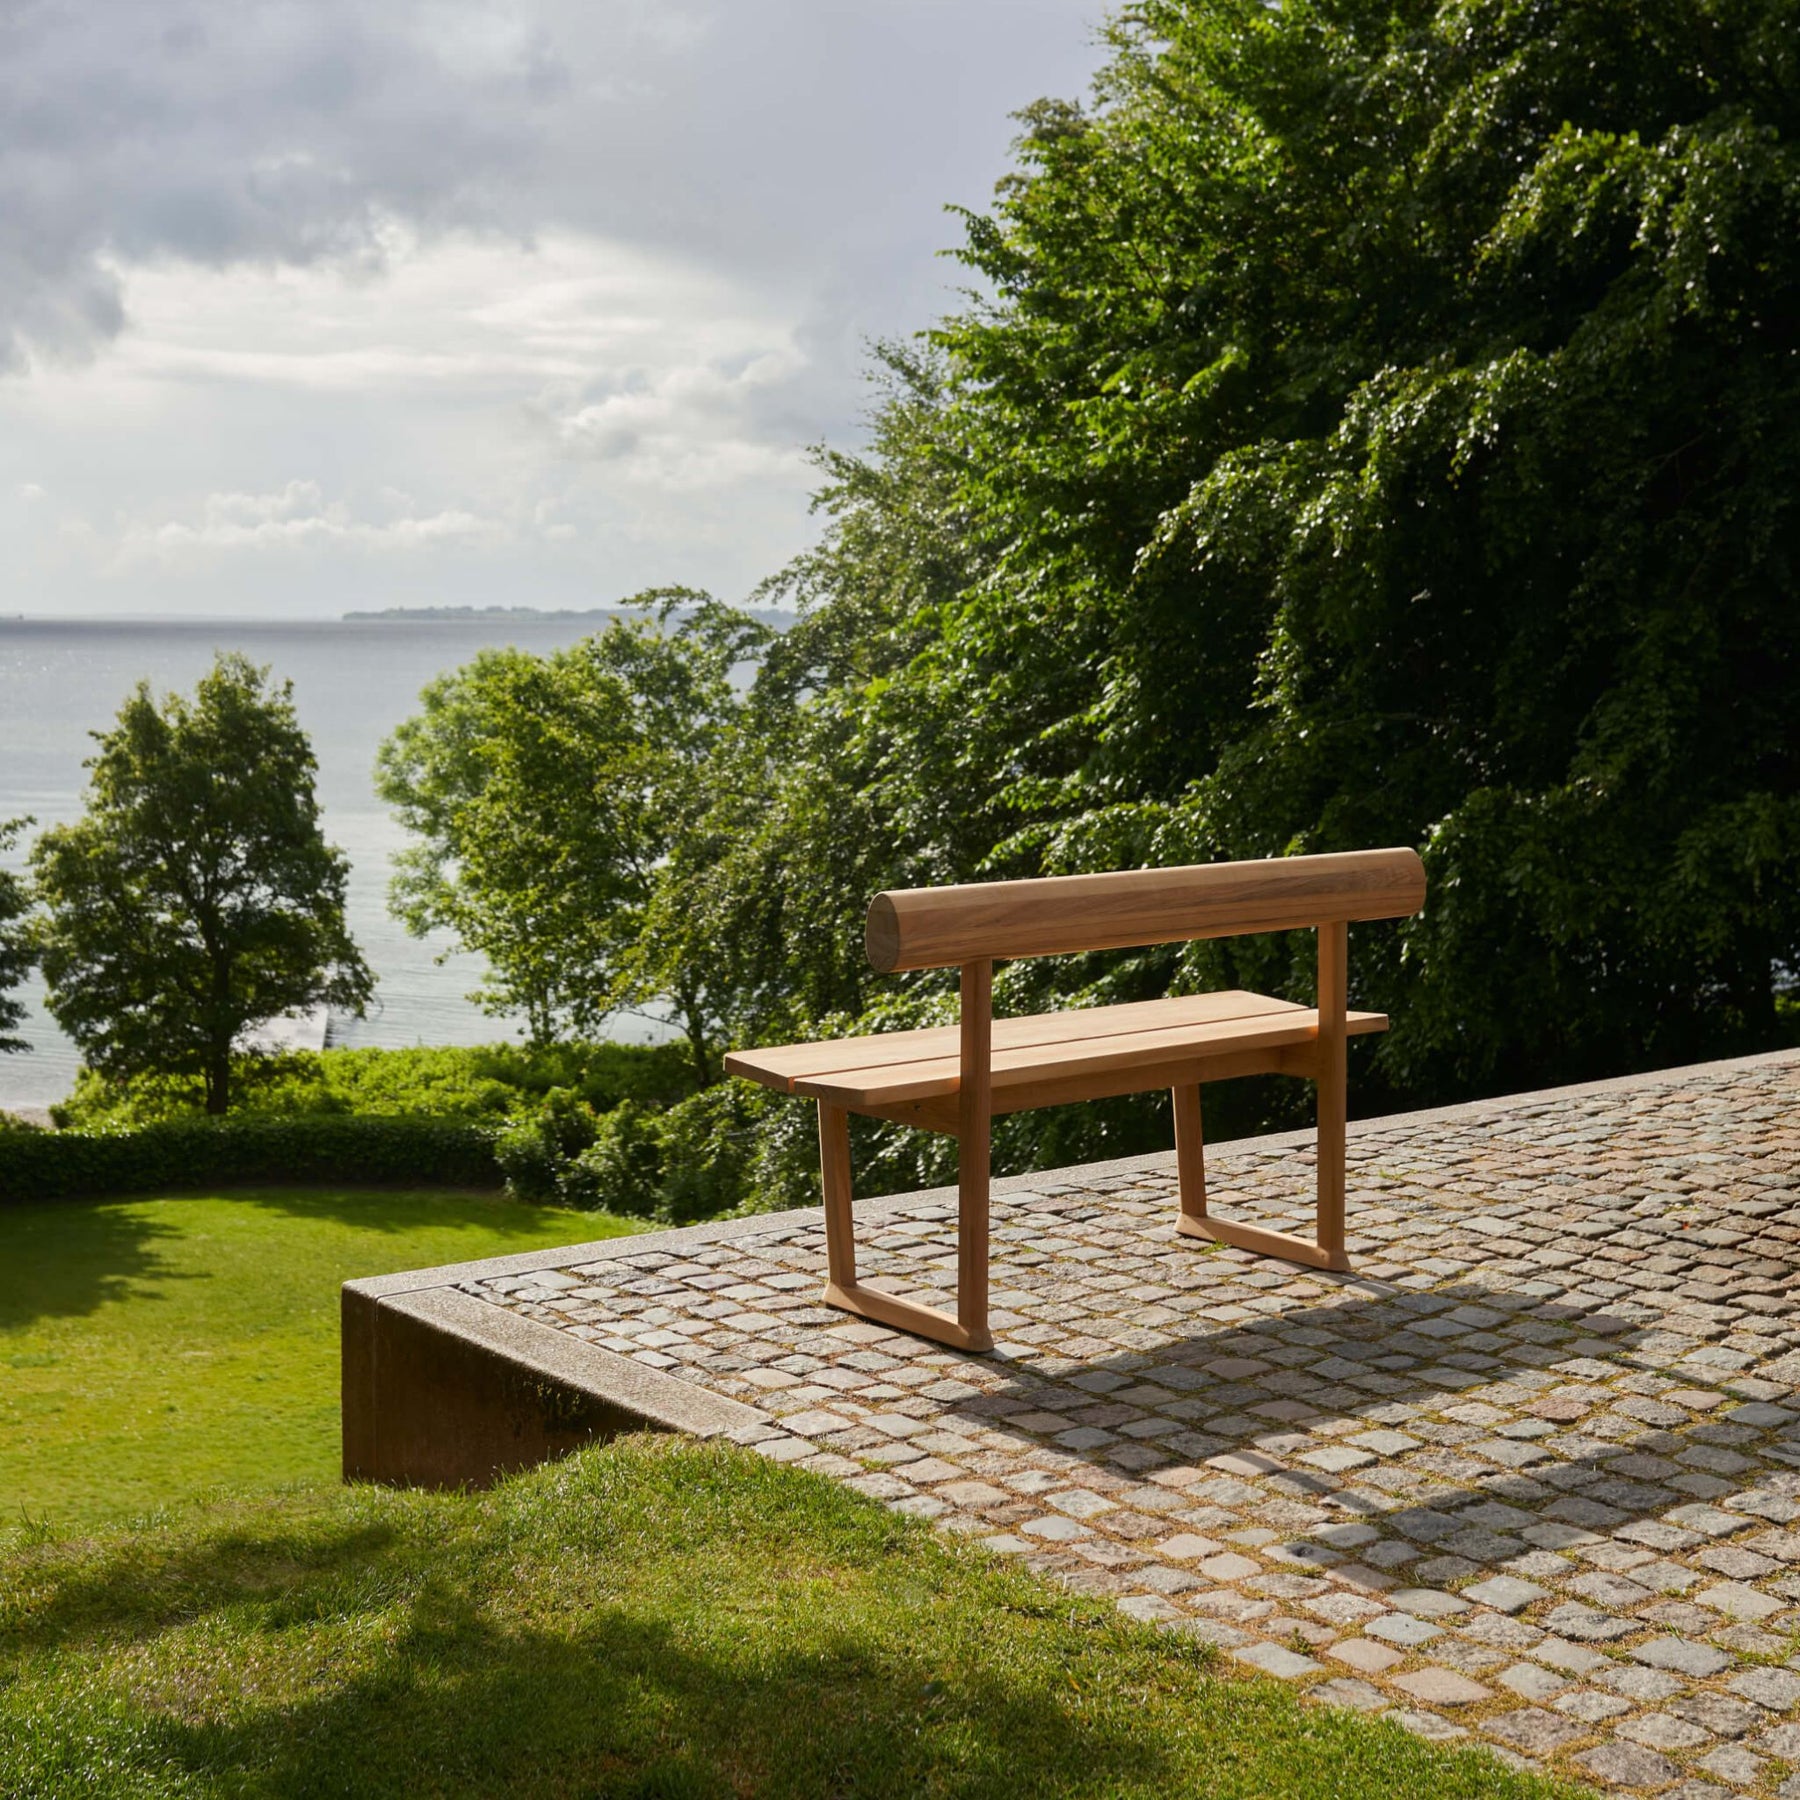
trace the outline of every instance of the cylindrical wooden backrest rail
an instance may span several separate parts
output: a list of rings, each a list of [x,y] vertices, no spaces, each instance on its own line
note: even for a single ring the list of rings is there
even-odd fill
[[[1413,849],[1397,848],[1206,865],[883,892],[869,906],[866,949],[873,967],[889,972],[962,964],[981,959],[1065,954],[1410,915],[1424,904],[1423,866]]]

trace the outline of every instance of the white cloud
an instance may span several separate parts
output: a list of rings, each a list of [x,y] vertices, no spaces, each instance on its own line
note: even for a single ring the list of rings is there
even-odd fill
[[[558,445],[567,453],[614,466],[623,478],[637,485],[684,491],[715,484],[733,484],[761,476],[804,482],[808,466],[801,448],[783,433],[782,391],[804,379],[805,358],[790,348],[760,354],[740,366],[714,360],[666,367],[626,366],[604,383],[587,383],[579,393],[547,393],[538,405]]]
[[[358,516],[345,501],[327,501],[318,482],[296,479],[273,493],[215,493],[206,497],[198,520],[131,520],[119,531],[112,571],[127,574],[135,565],[149,561],[190,568],[200,559],[217,555],[283,554],[349,547],[379,553],[412,553],[442,547],[499,547],[514,536],[510,523],[457,508],[422,516],[408,512],[381,521]]]
[[[0,518],[0,552],[23,610],[314,612],[413,601],[591,604],[674,579],[741,595],[809,537],[807,444],[856,434],[865,340],[928,324],[960,277],[933,254],[959,235],[943,204],[982,202],[1003,165],[1009,110],[1044,92],[1076,92],[1096,60],[1089,27],[1103,0],[912,0],[900,7],[783,0],[336,0],[137,0],[131,5],[0,7],[0,486],[42,495]],[[318,495],[288,498],[297,472]]]
[[[11,412],[17,437],[60,438],[86,453],[59,568],[86,563],[111,600],[155,592],[184,611],[203,599],[191,581],[261,553],[261,569],[344,570],[322,589],[346,606],[382,599],[394,554],[514,550],[520,572],[596,600],[679,576],[740,592],[797,546],[811,474],[800,440],[819,403],[820,374],[800,344],[796,299],[776,292],[731,291],[679,261],[559,232],[522,251],[463,233],[425,242],[396,234],[378,285],[327,267],[197,271],[182,265],[120,271],[134,323],[105,359],[0,384],[0,422]],[[295,442],[312,442],[311,473],[294,475]]]

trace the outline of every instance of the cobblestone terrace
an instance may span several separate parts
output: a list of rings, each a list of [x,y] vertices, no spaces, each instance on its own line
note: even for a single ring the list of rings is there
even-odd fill
[[[1482,1739],[1499,1754],[1620,1791],[1713,1799],[1800,1794],[1800,1056],[1785,1055],[1362,1125],[1350,1141],[1353,1275],[1332,1277],[1177,1238],[1171,1159],[1048,1175],[995,1200],[996,1355],[965,1357],[819,1307],[825,1247],[817,1213],[786,1214],[751,1234],[663,1250],[655,1239],[568,1270],[468,1283],[468,1291],[761,1410],[743,1441],[1041,1569],[1142,1619],[1201,1638],[1328,1703],[1391,1716],[1426,1737]],[[899,1289],[946,1306],[954,1279],[954,1208],[940,1194],[872,1209],[863,1267]],[[1221,1147],[1209,1156],[1213,1207],[1293,1230],[1304,1225],[1311,1150],[1288,1138]]]

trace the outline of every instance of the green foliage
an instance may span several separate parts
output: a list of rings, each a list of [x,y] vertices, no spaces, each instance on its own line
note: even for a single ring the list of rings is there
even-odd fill
[[[810,1109],[740,1082],[713,1085],[662,1111],[626,1103],[598,1120],[593,1141],[570,1158],[561,1172],[556,1192],[565,1204],[598,1207],[617,1214],[644,1216],[675,1225],[740,1211],[763,1211],[817,1204],[817,1142]]]
[[[552,1089],[533,1112],[510,1125],[496,1140],[496,1157],[510,1191],[521,1198],[544,1201],[558,1200],[567,1165],[594,1142],[598,1128],[597,1114],[569,1089]]]
[[[243,1059],[236,1071],[232,1131],[201,1133],[192,1177],[182,1173],[182,1130],[202,1126],[200,1085],[190,1077],[147,1078],[119,1084],[84,1069],[69,1100],[54,1110],[62,1141],[83,1148],[27,1155],[12,1177],[0,1152],[0,1197],[17,1181],[16,1198],[74,1193],[137,1192],[175,1181],[284,1179],[280,1157],[295,1150],[294,1180],[315,1166],[337,1180],[405,1179],[395,1147],[416,1142],[425,1159],[418,1178],[505,1186],[522,1200],[649,1216],[701,1216],[737,1206],[745,1196],[736,1178],[742,1158],[713,1167],[690,1155],[668,1194],[660,1152],[642,1186],[621,1180],[600,1184],[579,1164],[622,1107],[661,1143],[665,1117],[679,1139],[684,1105],[695,1086],[689,1055],[682,1044],[638,1045],[604,1042],[541,1046],[508,1044],[430,1049],[342,1049]],[[785,1190],[805,1198],[791,1179]]]
[[[15,873],[0,866],[0,1054],[27,1049],[25,1042],[12,1034],[24,1018],[24,1007],[11,993],[30,970],[35,960],[29,931],[25,922],[31,905],[26,883]],[[32,821],[28,818],[0,821],[0,857],[11,850],[20,832]]]
[[[233,1071],[234,1112],[245,1113],[411,1114],[497,1120],[534,1111],[553,1090],[569,1090],[594,1111],[603,1112],[627,1098],[653,1105],[670,1103],[692,1090],[693,1077],[688,1057],[679,1044],[643,1045],[603,1041],[540,1046],[501,1043],[469,1047],[346,1048],[237,1059]],[[58,1124],[85,1128],[122,1127],[191,1114],[204,1104],[204,1087],[191,1077],[144,1077],[120,1083],[84,1068],[70,1097],[53,1111]]]
[[[971,770],[945,769],[964,735],[959,700],[930,711],[894,700],[895,683],[913,663],[930,655],[941,614],[988,566],[978,530],[956,496],[957,472],[942,443],[942,370],[936,358],[890,344],[879,349],[880,399],[867,456],[817,453],[826,484],[816,504],[829,520],[823,542],[765,585],[761,597],[799,611],[794,627],[766,644],[746,708],[722,748],[709,811],[671,858],[650,913],[668,961],[697,960],[714,969],[734,1041],[772,1041],[805,1034],[824,1016],[860,1016],[889,986],[871,975],[863,949],[863,917],[874,890],[958,879],[1006,827]]]
[[[664,1177],[663,1116],[627,1102],[598,1121],[590,1141],[547,1170],[550,1179],[569,1204],[604,1208],[628,1216],[656,1216]]]
[[[1313,1706],[1281,1682],[1218,1677],[1216,1651],[1122,1618],[1107,1600],[1072,1595],[1035,1574],[947,1540],[827,1481],[733,1448],[635,1437],[473,1494],[330,1488],[257,1504],[180,1509],[126,1531],[22,1544],[0,1561],[0,1790],[126,1800],[311,1793],[348,1797],[651,1796],[720,1800],[732,1795],[1159,1800],[1178,1793],[1216,1800],[1545,1800],[1574,1791],[1341,1708]]]
[[[945,1018],[954,986],[944,972],[873,978],[860,950],[863,908],[881,888],[1412,843],[1426,855],[1431,893],[1421,918],[1353,934],[1352,1003],[1390,1012],[1395,1030],[1353,1053],[1356,1096],[1370,1110],[1771,1046],[1800,960],[1800,27],[1792,0],[1677,0],[1650,13],[1596,0],[1550,7],[1516,0],[1147,0],[1118,14],[1090,107],[1045,101],[1025,112],[1016,165],[987,214],[965,216],[975,294],[916,349],[885,349],[867,453],[821,456],[823,540],[761,591],[800,613],[793,630],[762,644],[717,608],[708,629],[761,661],[748,698],[727,704],[717,649],[698,665],[720,699],[684,747],[647,876],[620,890],[588,850],[581,888],[518,881],[508,928],[579,947],[587,888],[599,894],[606,948],[570,952],[592,1007],[698,984],[701,1039],[756,1043]],[[751,1207],[798,1195],[799,1127],[776,1150],[746,1142],[801,1107],[700,1094],[662,1113],[623,1113],[565,1154],[539,1132],[540,1177],[675,1217],[734,1194]],[[1298,933],[1014,964],[995,981],[1002,1014],[1235,985],[1311,1000],[1312,942]],[[1009,1117],[995,1134],[997,1168],[1122,1153],[1168,1142],[1159,1100]],[[523,705],[495,678],[496,716],[443,706],[422,736],[477,774],[445,783],[462,808],[506,759]],[[869,1124],[855,1142],[863,1190],[943,1179],[951,1146]],[[1208,1093],[1209,1136],[1292,1121],[1301,1087],[1267,1080]],[[599,729],[554,740],[591,825],[615,742]],[[631,685],[590,654],[546,713],[582,717]],[[581,844],[581,820],[508,791],[538,845]],[[437,878],[456,861],[444,828],[416,868]]]
[[[674,1224],[685,1223],[739,1209],[764,1210],[817,1203],[817,1140],[811,1107],[796,1107],[765,1090],[736,1082],[705,1089],[659,1116],[661,1172],[658,1213]]]
[[[322,838],[314,790],[315,758],[294,714],[290,683],[278,688],[240,655],[220,655],[191,698],[168,694],[160,704],[141,683],[110,732],[97,733],[85,815],[78,823],[46,830],[32,847],[31,864],[47,914],[38,937],[51,1012],[94,1067],[117,1079],[146,1073],[201,1076],[209,1112],[224,1113],[229,1103],[233,1045],[246,1030],[290,1012],[326,1005],[362,1012],[374,982],[344,925],[345,858]]]
[[[1025,113],[1016,167],[964,249],[983,289],[890,384],[867,459],[827,461],[826,540],[786,578],[807,613],[758,681],[774,800],[697,884],[706,930],[742,929],[737,1028],[771,1042],[843,1010],[870,1024],[933,1009],[942,977],[873,982],[856,964],[861,906],[882,886],[1412,843],[1424,849],[1432,892],[1420,920],[1355,932],[1352,998],[1396,1019],[1355,1073],[1363,1106],[1415,1102],[1752,1049],[1777,1041],[1776,991],[1800,963],[1800,263],[1800,25],[1788,0],[1685,0],[1647,17],[1612,5],[1151,3],[1120,14],[1091,109],[1046,102]],[[1296,935],[1015,965],[997,983],[1003,1011],[1239,984],[1310,999],[1311,943]],[[1167,1139],[1143,1105],[1007,1121],[1008,1155],[1046,1159]],[[1284,1118],[1274,1083],[1220,1090],[1227,1131]]]
[[[489,652],[424,690],[421,712],[398,729],[380,751],[377,787],[421,841],[399,858],[393,893],[396,912],[415,933],[448,928],[462,946],[486,956],[491,975],[482,997],[492,1010],[523,1013],[535,1041],[594,1032],[619,1009],[666,1004],[686,1033],[699,1080],[710,1080],[720,1005],[705,958],[659,956],[660,935],[645,928],[659,872],[713,798],[708,788],[713,757],[739,703],[729,675],[769,634],[757,621],[685,589],[641,595],[634,604],[658,607],[657,622],[620,620],[574,647],[538,656],[514,649]]]
[[[124,1131],[0,1132],[0,1205],[91,1196],[169,1191],[235,1183],[393,1183],[497,1188],[501,1181],[493,1126],[466,1118],[401,1115],[235,1115],[173,1118]]]
[[[1060,870],[1411,842],[1426,848],[1433,898],[1411,928],[1360,931],[1353,969],[1364,998],[1396,1015],[1375,1074],[1410,1100],[1602,1072],[1771,1043],[1776,976],[1800,954],[1800,620],[1793,559],[1800,532],[1800,37],[1791,5],[1683,3],[1640,15],[1600,0],[1547,9],[1513,3],[1261,7],[1218,0],[1136,7],[1119,22],[1093,114],[1046,106],[1027,117],[1020,172],[970,230],[968,256],[994,293],[938,333],[951,375],[943,432],[963,462],[965,503],[1009,544],[997,570],[945,620],[942,650],[908,677],[951,682],[967,710],[988,787],[1019,821],[989,860]],[[1150,981],[1219,981],[1288,962],[1280,948],[1223,945],[1135,961]]]

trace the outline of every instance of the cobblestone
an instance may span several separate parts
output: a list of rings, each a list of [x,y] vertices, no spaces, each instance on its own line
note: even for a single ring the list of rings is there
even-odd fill
[[[1603,1788],[1707,1800],[1800,1790],[1800,1308],[1800,1054],[1358,1125],[1349,1140],[1352,1273],[1331,1276],[1176,1237],[1172,1158],[1047,1174],[994,1200],[995,1354],[967,1358],[820,1306],[825,1244],[816,1211],[669,1243],[649,1236],[567,1270],[464,1282],[465,1291],[758,1409],[767,1423],[735,1434],[759,1453],[814,1470],[1118,1605],[1128,1615],[1220,1645],[1241,1663],[1427,1736],[1474,1739]],[[935,1305],[953,1305],[955,1205],[938,1195],[885,1203],[863,1225],[864,1276]],[[1221,1214],[1306,1231],[1311,1147],[1256,1140],[1208,1150],[1211,1203]]]

